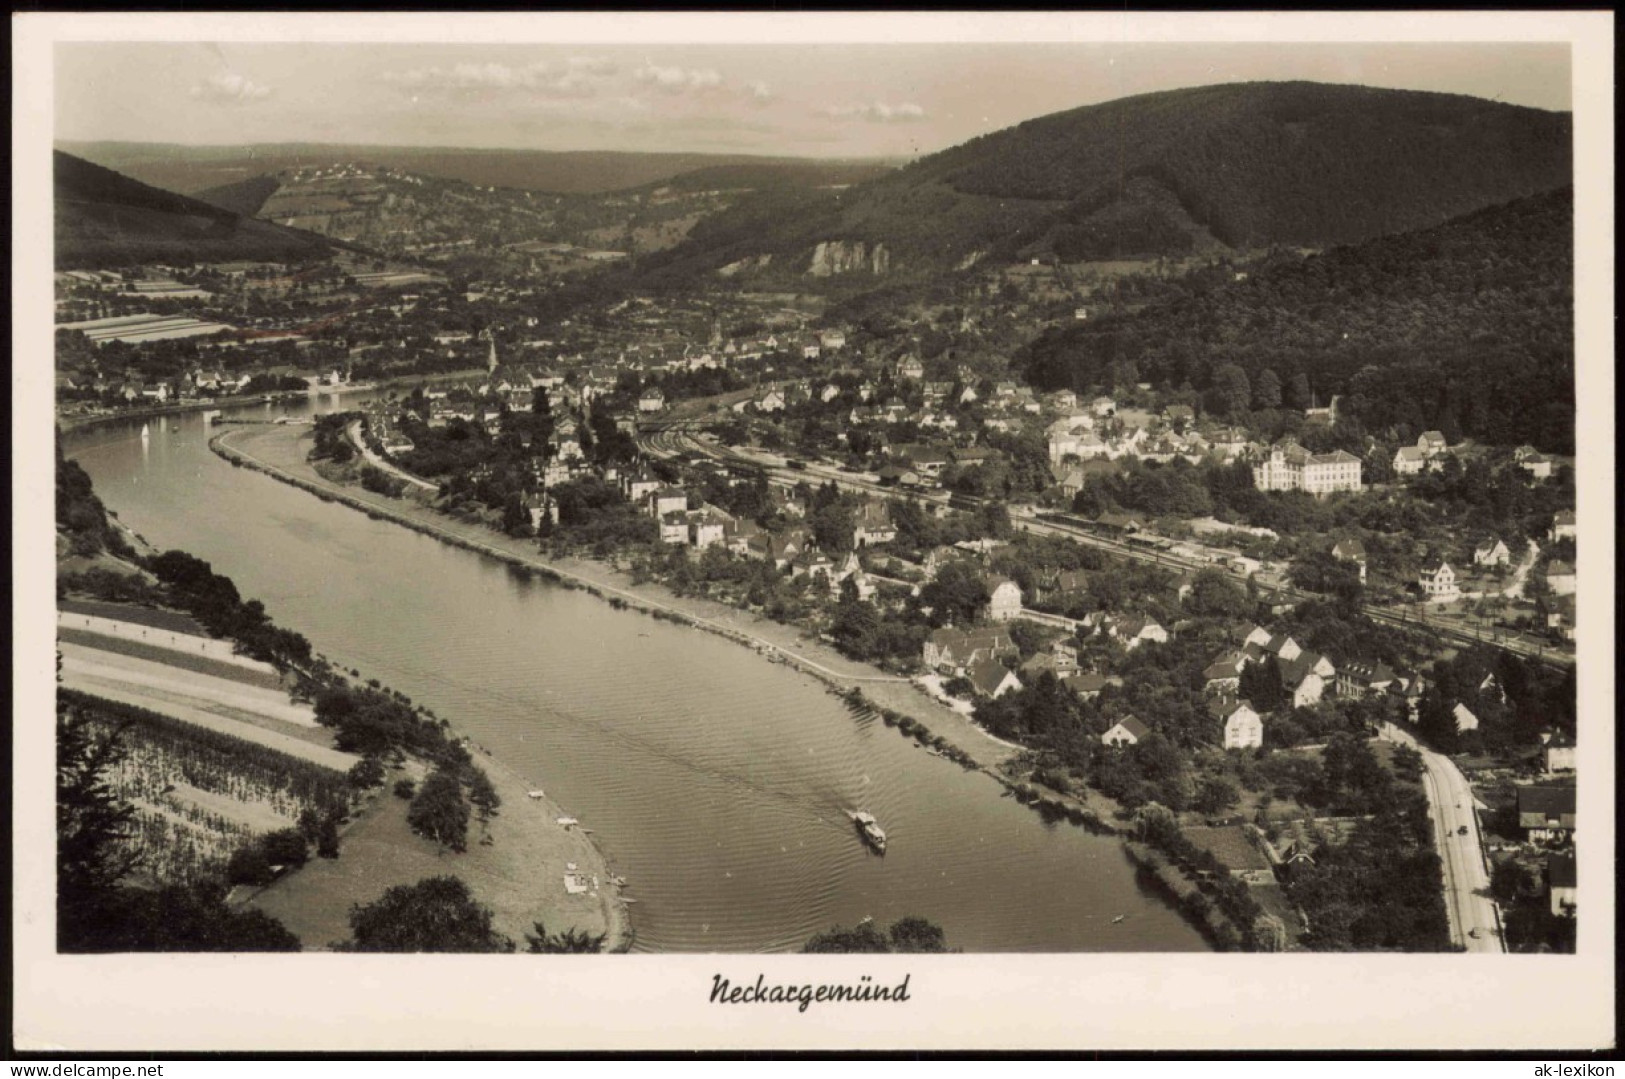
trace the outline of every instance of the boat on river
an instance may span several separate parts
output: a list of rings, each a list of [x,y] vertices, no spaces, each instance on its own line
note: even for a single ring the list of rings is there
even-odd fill
[[[860,811],[849,811],[849,814],[862,838],[878,853],[884,854],[886,849],[887,841],[886,835],[872,814]]]

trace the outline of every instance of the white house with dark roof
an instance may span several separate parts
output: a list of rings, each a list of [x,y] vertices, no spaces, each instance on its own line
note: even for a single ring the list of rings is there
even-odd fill
[[[1151,733],[1150,728],[1135,716],[1129,715],[1117,721],[1101,737],[1102,744],[1113,747],[1137,744]]]
[[[1448,562],[1442,561],[1438,564],[1424,567],[1418,576],[1418,582],[1424,595],[1432,602],[1448,602],[1459,598],[1461,593],[1455,572]]]
[[[991,621],[1000,622],[1013,620],[1020,615],[1022,604],[1021,588],[1013,580],[1001,576],[991,575],[984,578],[990,596],[986,611],[987,616]]]
[[[1249,703],[1234,698],[1220,697],[1209,702],[1209,712],[1221,723],[1222,745],[1225,750],[1259,748],[1263,745],[1262,719]]]
[[[1577,533],[1575,512],[1571,510],[1561,510],[1554,515],[1553,522],[1548,537],[1554,542],[1566,539],[1577,539]]]
[[[1561,560],[1554,560],[1548,564],[1545,575],[1547,586],[1554,595],[1561,596],[1575,595],[1577,587],[1576,573],[1573,566]]]
[[[1004,694],[1021,688],[1021,682],[1012,671],[997,660],[991,658],[978,661],[970,666],[966,675],[978,695],[992,699],[996,699]]]
[[[1476,546],[1473,555],[1473,561],[1475,565],[1486,566],[1501,566],[1509,564],[1511,560],[1510,551],[1504,541],[1498,538],[1492,538]]]

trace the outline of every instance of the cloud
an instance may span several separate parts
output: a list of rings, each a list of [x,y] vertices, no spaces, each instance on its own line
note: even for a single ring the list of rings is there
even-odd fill
[[[231,105],[248,103],[269,97],[273,91],[271,87],[257,83],[238,73],[221,71],[193,86],[190,91],[191,98],[214,103]]]
[[[696,69],[650,65],[646,65],[635,72],[634,77],[640,82],[669,93],[702,92],[720,89],[723,83],[722,75],[712,68]]]
[[[432,67],[385,73],[384,81],[406,92],[463,96],[502,93],[524,93],[545,96],[581,97],[594,93],[599,79],[614,71],[614,66],[606,61],[583,57],[570,59],[561,72],[544,62],[519,65],[496,63],[461,63],[444,67]]]
[[[919,121],[927,118],[926,110],[917,104],[907,102],[894,105],[878,102],[832,107],[823,111],[825,115],[834,119],[853,119],[874,123],[891,123]]]

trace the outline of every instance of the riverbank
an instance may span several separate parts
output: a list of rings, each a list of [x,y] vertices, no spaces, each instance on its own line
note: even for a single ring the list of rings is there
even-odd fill
[[[1003,767],[1025,752],[1023,747],[994,738],[963,715],[931,698],[922,686],[849,659],[804,632],[710,600],[676,596],[654,582],[636,582],[615,564],[546,557],[529,541],[506,536],[481,523],[454,519],[413,498],[391,498],[324,476],[307,460],[309,444],[302,429],[242,428],[214,435],[208,447],[221,457],[316,495],[462,548],[484,554],[572,588],[587,591],[611,604],[723,636],[797,670],[852,706],[872,710],[901,735],[948,763],[983,771],[1005,786],[1014,798],[1048,822],[1066,822],[1097,834],[1127,840],[1127,827],[1119,818],[1120,806],[1093,790],[1067,795],[1028,782]],[[1154,886],[1147,893],[1179,910],[1178,898]]]
[[[58,428],[65,432],[91,429],[106,424],[127,420],[147,420],[213,410],[235,409],[279,401],[284,398],[304,399],[378,392],[401,387],[465,379],[484,375],[484,369],[470,369],[462,371],[387,379],[383,381],[302,391],[280,391],[253,396],[195,400],[179,404],[65,416],[59,414],[56,421]]]

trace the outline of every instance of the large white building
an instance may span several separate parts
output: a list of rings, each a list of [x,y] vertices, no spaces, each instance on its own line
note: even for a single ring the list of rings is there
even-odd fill
[[[1363,488],[1361,460],[1343,449],[1327,454],[1313,454],[1294,442],[1284,441],[1271,447],[1264,460],[1253,468],[1255,485],[1261,491],[1302,490],[1318,496],[1340,491],[1359,491]]]

